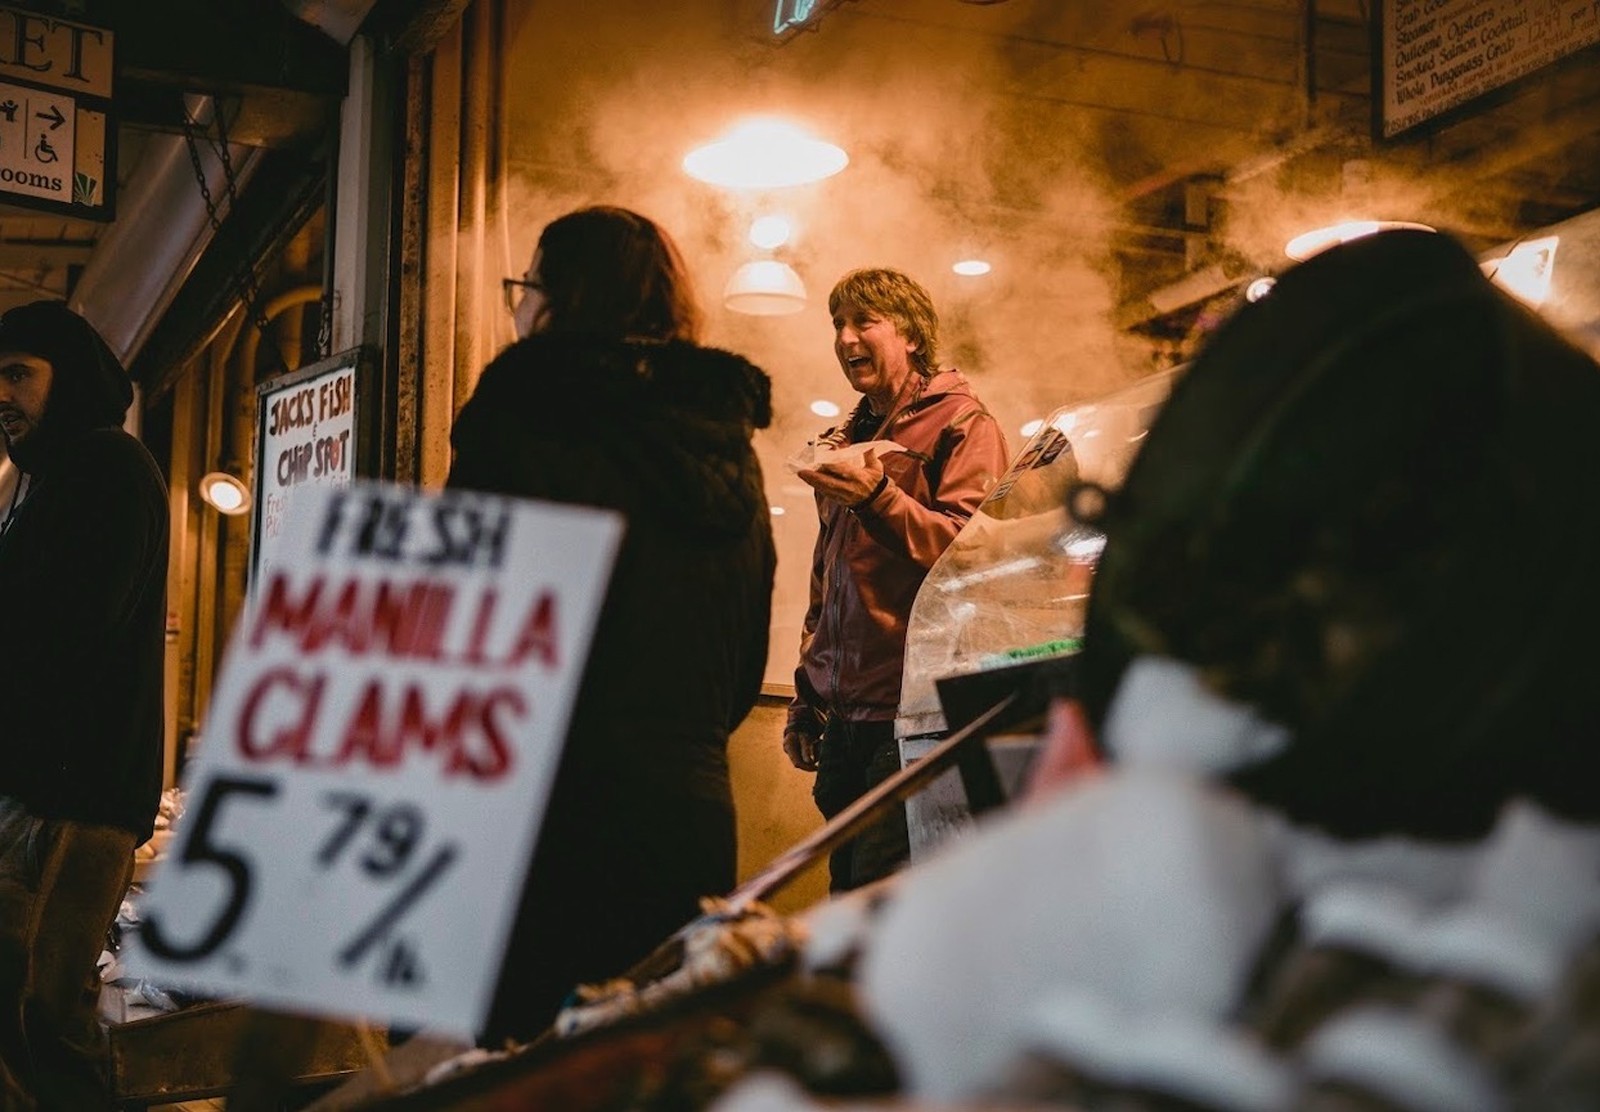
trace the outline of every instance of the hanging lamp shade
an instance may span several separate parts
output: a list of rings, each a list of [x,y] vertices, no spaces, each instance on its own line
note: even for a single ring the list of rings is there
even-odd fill
[[[800,311],[806,304],[806,291],[803,281],[791,266],[776,259],[759,259],[744,263],[734,272],[724,290],[724,306],[731,311],[758,316],[782,315]]]
[[[739,123],[723,137],[697,148],[684,157],[682,167],[690,176],[709,184],[738,189],[771,189],[812,183],[836,174],[848,164],[848,157],[842,148],[814,137],[794,125],[776,119],[758,118]]]

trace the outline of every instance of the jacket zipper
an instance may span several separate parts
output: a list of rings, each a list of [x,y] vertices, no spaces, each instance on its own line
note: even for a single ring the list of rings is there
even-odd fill
[[[836,649],[830,668],[828,699],[831,713],[837,716],[842,706],[839,689],[840,667],[839,663],[842,647],[842,602],[838,576],[829,576],[827,612],[832,621],[833,643]],[[833,544],[833,558],[827,563],[830,568],[838,569],[846,556],[845,532],[850,526],[854,516],[841,507],[834,510],[838,534]],[[928,380],[919,383],[911,398],[904,405],[890,410],[874,435],[889,438],[894,425],[920,401]],[[850,574],[847,564],[843,574]]]

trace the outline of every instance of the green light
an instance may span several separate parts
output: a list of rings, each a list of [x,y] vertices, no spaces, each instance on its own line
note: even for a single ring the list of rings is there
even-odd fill
[[[799,27],[808,22],[817,9],[820,0],[777,0],[775,7],[773,28],[774,34],[782,34],[791,29]]]

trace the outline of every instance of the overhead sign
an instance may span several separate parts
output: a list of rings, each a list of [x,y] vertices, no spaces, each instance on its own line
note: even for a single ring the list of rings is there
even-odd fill
[[[365,349],[356,348],[258,386],[253,505],[252,587],[262,581],[280,561],[280,540],[290,500],[297,492],[310,488],[348,485],[355,477],[360,401],[357,394],[358,374]]]
[[[0,201],[96,220],[113,219],[115,131],[109,119],[113,84],[113,36],[111,31],[8,7],[0,7]]]
[[[360,483],[305,492],[282,533],[285,556],[234,631],[187,788],[187,806],[140,909],[142,924],[127,959],[138,975],[215,994],[240,995],[270,1007],[379,1019],[471,1036],[485,1020],[622,527],[611,512],[454,492],[431,494],[389,485]]]
[[[1374,99],[1379,108],[1380,137],[1391,138],[1419,124],[1600,41],[1600,4],[1589,0],[1381,0]]]

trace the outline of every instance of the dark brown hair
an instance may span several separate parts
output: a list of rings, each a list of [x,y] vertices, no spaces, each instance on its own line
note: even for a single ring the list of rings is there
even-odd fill
[[[701,317],[681,255],[668,234],[650,219],[621,207],[595,206],[571,212],[550,223],[540,236],[537,278],[545,295],[549,331],[615,337],[697,340]]]

